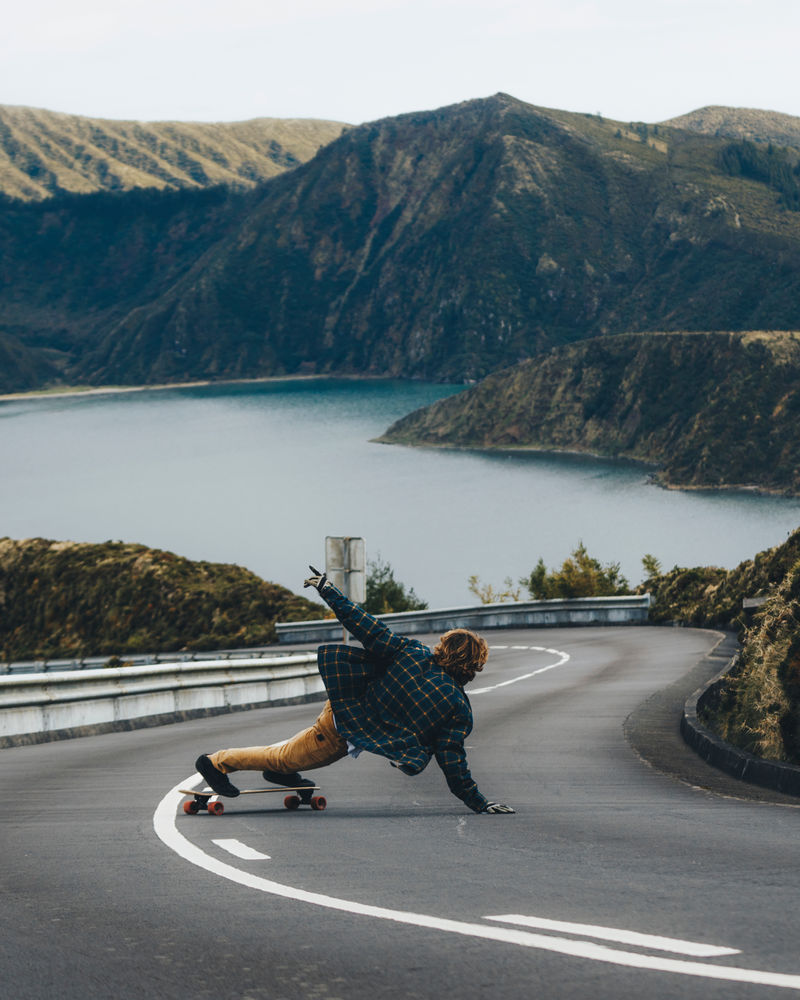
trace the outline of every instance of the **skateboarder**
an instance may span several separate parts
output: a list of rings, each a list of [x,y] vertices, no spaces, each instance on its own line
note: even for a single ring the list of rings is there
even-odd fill
[[[322,644],[318,650],[318,666],[329,698],[314,725],[286,741],[269,746],[222,750],[198,758],[195,767],[217,794],[231,796],[240,794],[227,775],[237,770],[261,770],[266,781],[291,787],[315,784],[300,777],[299,771],[326,766],[348,755],[356,758],[363,750],[385,757],[405,774],[418,775],[434,756],[452,792],[476,813],[514,813],[509,806],[487,800],[480,792],[467,767],[464,742],[472,728],[472,712],[464,688],[483,667],[489,653],[485,640],[467,629],[455,629],[443,634],[433,650],[419,641],[400,636],[345,597],[323,574],[311,567],[312,575],[303,586],[314,586],[348,632],[362,643],[363,648],[341,644]]]

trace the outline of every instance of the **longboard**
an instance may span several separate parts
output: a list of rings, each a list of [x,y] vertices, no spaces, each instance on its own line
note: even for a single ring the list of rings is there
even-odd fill
[[[327,807],[327,799],[323,796],[308,796],[309,792],[319,790],[319,786],[307,785],[293,788],[283,787],[272,787],[240,790],[240,795],[285,792],[296,793],[285,796],[283,804],[286,809],[295,810],[299,808],[301,804],[308,804],[312,810],[321,811]],[[177,789],[182,794],[193,797],[191,801],[183,802],[183,812],[192,815],[205,810],[212,815],[221,815],[224,811],[224,805],[219,799],[217,793],[210,789],[199,791],[191,789]]]

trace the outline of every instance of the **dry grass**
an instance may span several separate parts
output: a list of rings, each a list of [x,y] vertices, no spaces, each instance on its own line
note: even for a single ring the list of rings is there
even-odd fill
[[[745,633],[740,667],[730,679],[721,694],[719,705],[710,718],[710,722],[723,738],[741,748],[767,759],[799,763],[800,756],[800,560],[790,569],[777,592],[763,607],[754,626]]]
[[[26,200],[43,199],[60,189],[75,193],[142,188],[202,187],[214,184],[254,185],[313,157],[320,147],[338,137],[346,126],[340,123],[316,120],[264,118],[234,123],[162,122],[149,123],[95,119],[24,107],[0,106],[0,129],[5,137],[0,150],[0,193]]]

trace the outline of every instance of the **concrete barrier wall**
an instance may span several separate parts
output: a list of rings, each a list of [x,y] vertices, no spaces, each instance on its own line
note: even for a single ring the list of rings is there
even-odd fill
[[[562,626],[647,624],[651,596],[606,597],[503,603],[428,611],[416,611],[383,615],[379,618],[394,631],[405,635],[435,633],[441,633],[453,628],[469,628],[477,631],[500,628],[556,627]],[[276,629],[280,643],[297,643],[342,641],[342,627],[333,618],[306,622],[278,623]]]
[[[266,705],[315,700],[324,697],[324,689],[316,667],[315,653],[301,653],[264,659],[215,660],[130,667],[0,676],[0,747],[150,725]]]
[[[728,743],[704,725],[701,718],[704,710],[713,708],[720,695],[720,690],[731,673],[735,672],[739,664],[738,652],[723,671],[691,695],[685,703],[680,725],[682,735],[687,744],[710,764],[739,779],[789,795],[800,796],[800,766],[760,758]]]

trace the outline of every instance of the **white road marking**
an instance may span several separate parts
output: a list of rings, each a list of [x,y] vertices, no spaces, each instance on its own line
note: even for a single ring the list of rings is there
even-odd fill
[[[800,976],[654,956],[617,950],[595,943],[533,933],[508,927],[501,927],[458,921],[412,912],[383,908],[307,891],[250,874],[212,857],[186,839],[176,828],[176,814],[182,796],[179,790],[184,784],[193,785],[188,778],[169,791],[160,802],[153,817],[154,830],[159,838],[171,849],[186,860],[209,872],[249,888],[273,895],[333,910],[487,940],[491,940],[621,966],[658,971],[718,980],[747,983],[800,990]]]
[[[660,936],[655,936],[637,932],[599,926],[559,921],[546,918],[510,914],[508,915],[488,916],[484,919],[547,930],[592,937],[624,944],[691,956],[708,958],[726,955],[739,954],[739,950]]]
[[[211,842],[235,856],[245,860],[270,860],[270,856],[255,850],[247,845],[236,839],[215,839]]]
[[[528,679],[563,665],[570,660],[570,655],[566,652],[538,646],[518,647],[528,650],[547,653],[558,657],[557,661],[548,665],[499,683],[479,688],[470,688],[468,692],[470,698]]]

